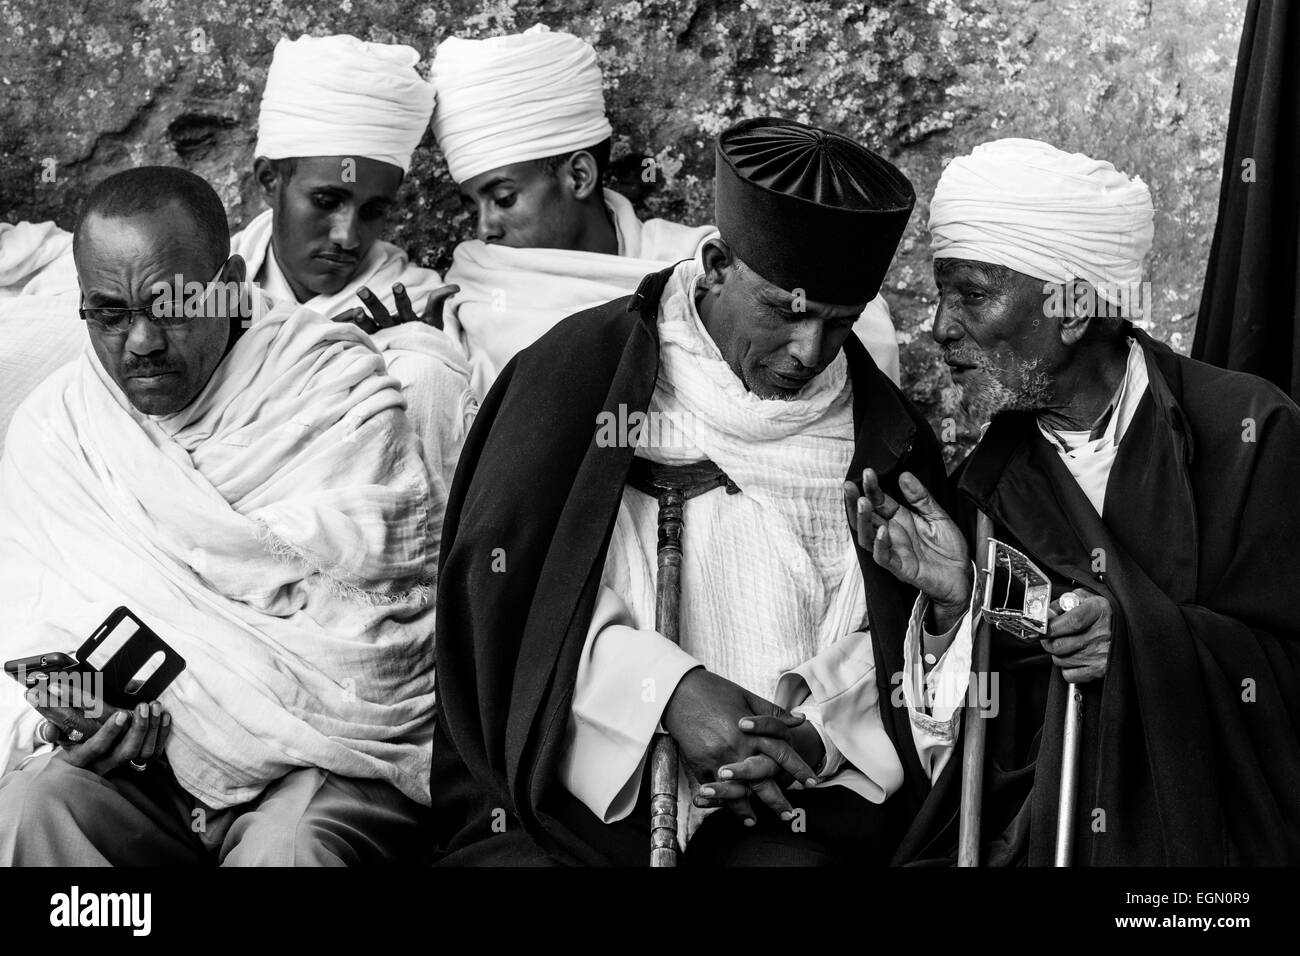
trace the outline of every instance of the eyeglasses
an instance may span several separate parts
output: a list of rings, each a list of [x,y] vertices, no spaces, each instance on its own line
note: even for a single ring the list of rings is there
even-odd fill
[[[78,310],[81,318],[92,329],[103,335],[118,337],[127,335],[133,327],[136,315],[142,315],[161,329],[174,329],[186,326],[194,320],[208,315],[207,304],[217,286],[217,281],[224,271],[230,259],[223,262],[218,271],[204,286],[202,298],[196,303],[190,302],[188,309],[179,275],[173,285],[156,296],[152,305],[140,307],[82,307]]]

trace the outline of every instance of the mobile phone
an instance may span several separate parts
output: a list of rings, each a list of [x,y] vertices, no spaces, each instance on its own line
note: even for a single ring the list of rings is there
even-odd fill
[[[115,609],[90,635],[73,657],[61,652],[52,652],[9,661],[4,664],[5,673],[29,688],[57,673],[78,674],[89,680],[95,696],[115,707],[129,710],[138,704],[154,701],[186,666],[184,659],[128,608],[122,606]]]
[[[52,652],[8,661],[3,664],[5,673],[28,689],[34,688],[40,681],[49,679],[52,674],[85,672],[86,668],[69,655],[59,652]]]

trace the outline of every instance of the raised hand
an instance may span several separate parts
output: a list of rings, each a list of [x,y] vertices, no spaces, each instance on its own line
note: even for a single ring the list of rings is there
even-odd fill
[[[402,283],[396,283],[393,287],[394,302],[397,314],[393,316],[378,298],[366,286],[358,289],[358,297],[363,301],[363,307],[354,308],[332,317],[335,322],[352,322],[371,335],[380,329],[412,322],[421,322],[439,329],[444,327],[443,315],[446,303],[461,288],[455,284],[444,285],[430,293],[423,312],[417,315]]]
[[[899,486],[908,507],[901,506],[884,492],[874,470],[864,469],[861,494],[852,482],[844,482],[845,498],[859,546],[872,549],[873,559],[899,579],[923,592],[940,610],[964,612],[969,602],[973,575],[967,543],[960,530],[917,478],[908,471],[900,475]]]

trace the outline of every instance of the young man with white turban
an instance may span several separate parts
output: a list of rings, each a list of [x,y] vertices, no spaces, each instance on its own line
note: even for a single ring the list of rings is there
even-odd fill
[[[902,509],[869,472],[845,493],[859,513],[860,539],[900,580],[949,605],[971,593],[970,548],[958,525],[974,528],[973,508],[990,516],[994,537],[1024,553],[1052,582],[1046,637],[1024,640],[994,630],[991,653],[997,706],[988,711],[981,858],[986,865],[1053,864],[1068,695],[1082,692],[1076,813],[1064,826],[1073,832],[1075,865],[1294,865],[1300,862],[1300,718],[1300,627],[1290,609],[1300,570],[1300,511],[1293,485],[1300,468],[1300,411],[1279,389],[1254,376],[1220,370],[1178,355],[1131,322],[1154,225],[1148,188],[1106,163],[1027,139],[988,142],[949,164],[936,187],[929,221],[940,304],[932,332],[957,380],[993,418],[978,445],[955,476],[958,523],[927,496],[922,481],[904,476]],[[951,759],[895,859],[903,863],[953,860],[962,759]],[[928,684],[931,721],[953,741],[962,733],[965,684]],[[949,637],[927,638],[938,657],[971,658],[970,617]],[[923,677],[904,673],[905,687]]]
[[[661,721],[682,756],[677,834],[688,864],[886,862],[912,817],[948,744],[904,712],[879,706],[889,675],[898,672],[916,592],[876,565],[855,543],[843,501],[843,480],[869,466],[890,486],[903,470],[942,481],[938,442],[920,414],[872,361],[852,330],[866,303],[876,295],[914,205],[913,187],[898,169],[844,137],[790,121],[764,118],[741,122],[718,137],[716,208],[720,237],[707,241],[701,255],[645,276],[634,294],[569,317],[521,353],[499,378],[468,440],[450,510],[438,616],[439,724],[434,747],[437,825],[444,863],[538,862],[644,864],[649,861],[648,749]],[[644,478],[712,464],[723,473],[692,489],[683,508],[679,647],[656,629],[657,498]],[[931,627],[944,635],[963,608],[935,608]]]
[[[439,531],[430,486],[396,381],[364,332],[289,303],[245,323],[261,310],[221,292],[244,285],[245,264],[232,254],[222,202],[206,182],[182,169],[152,167],[115,174],[90,193],[74,235],[88,349],[38,387],[17,412],[0,470],[0,647],[4,660],[76,650],[110,610],[125,604],[185,660],[185,668],[155,701],[124,712],[79,694],[97,687],[79,682],[39,687],[28,695],[6,676],[0,688],[0,861],[0,865],[330,865],[392,862],[415,841],[429,798],[429,745],[433,722],[432,599]],[[171,285],[174,276],[211,286],[205,307],[156,312],[155,284]]]
[[[434,88],[414,69],[419,54],[409,46],[364,42],[350,35],[280,39],[273,55],[260,108],[254,172],[270,207],[232,238],[233,250],[245,259],[251,277],[274,301],[299,304],[332,318],[349,318],[370,333],[399,381],[436,482],[449,484],[469,420],[476,406],[462,355],[437,326],[442,305],[453,289],[444,285],[436,272],[411,263],[404,251],[380,238],[414,152],[429,123],[435,99]],[[386,317],[416,303],[423,321],[398,325]]]
[[[477,40],[450,38],[438,46],[430,75],[439,95],[433,121],[435,134],[466,205],[477,214],[477,238],[457,245],[447,280],[460,288],[448,309],[446,327],[469,355],[476,392],[481,398],[509,360],[566,316],[633,292],[643,276],[679,261],[696,258],[706,240],[717,233],[710,225],[694,228],[662,220],[639,221],[628,199],[601,186],[610,156],[612,128],[605,113],[601,71],[593,47],[580,38],[538,25],[520,34]],[[881,369],[898,382],[898,350],[887,305],[877,297],[863,315],[858,330]]]

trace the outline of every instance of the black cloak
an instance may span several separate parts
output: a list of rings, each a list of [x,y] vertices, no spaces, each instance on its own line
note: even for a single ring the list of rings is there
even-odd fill
[[[1075,865],[1247,865],[1300,863],[1300,620],[1292,605],[1300,582],[1300,512],[1295,489],[1300,470],[1300,411],[1279,389],[1251,375],[1224,371],[1181,356],[1130,326],[1145,353],[1151,385],[1119,447],[1100,518],[1035,423],[1032,413],[998,415],[958,475],[959,493],[992,517],[995,535],[1022,549],[1054,578],[1053,595],[1079,585],[1108,596],[1116,610],[1107,675],[1085,687]],[[989,728],[982,860],[989,864],[1052,865],[1066,685],[1038,644],[1026,650],[999,633],[993,642],[993,669],[999,672],[999,711]],[[960,750],[941,775],[895,859],[899,863],[951,863],[955,856]]]
[[[447,863],[532,863],[643,864],[649,860],[645,827],[605,825],[556,781],[577,671],[634,447],[599,447],[595,440],[599,413],[647,410],[658,370],[657,311],[671,269],[647,277],[634,295],[569,317],[509,363],[487,397],[469,434],[450,493],[444,532],[438,602],[436,652],[439,718],[434,740],[432,782],[438,858]],[[931,488],[943,488],[944,473],[938,442],[922,416],[875,365],[855,336],[844,344],[852,384],[856,445],[850,476],[872,466],[895,496],[900,472],[909,469]],[[879,674],[901,673],[903,636],[916,595],[859,549]],[[887,708],[885,725],[901,756],[907,781],[890,800],[908,821],[930,788],[911,742],[907,713]]]

